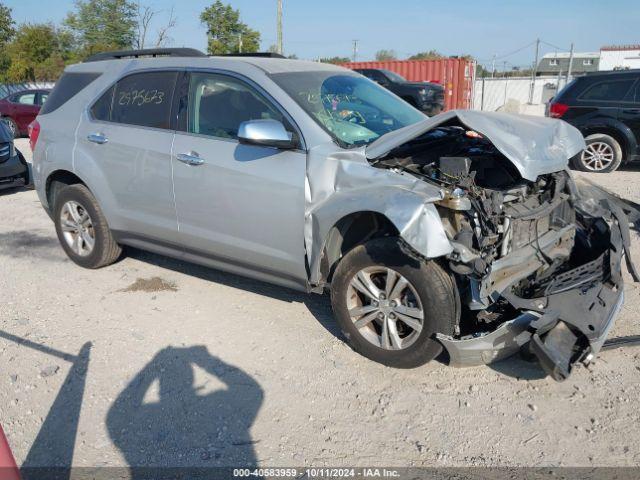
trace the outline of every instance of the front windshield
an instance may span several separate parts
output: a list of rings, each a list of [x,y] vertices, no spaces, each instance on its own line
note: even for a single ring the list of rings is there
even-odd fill
[[[397,83],[406,83],[407,81],[404,77],[394,72],[387,70],[381,70],[389,79]]]
[[[427,117],[382,87],[360,75],[348,72],[336,74],[335,72],[317,71],[313,72],[293,72],[272,74],[271,78],[297,102],[316,122],[332,136],[337,143],[346,148],[368,144],[387,133],[423,120]]]

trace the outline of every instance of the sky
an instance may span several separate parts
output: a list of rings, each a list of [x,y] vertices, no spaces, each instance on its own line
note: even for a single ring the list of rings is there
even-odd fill
[[[400,59],[420,51],[435,50],[448,55],[472,54],[480,63],[490,65],[495,54],[497,69],[531,65],[534,59],[536,38],[542,39],[540,54],[568,50],[572,42],[578,52],[597,51],[605,44],[640,44],[640,5],[637,0],[459,0],[453,1],[411,0],[378,1],[370,0],[284,0],[283,32],[285,53],[308,59],[336,56],[352,56],[353,39],[358,39],[358,60],[373,59],[377,50],[393,49]],[[174,5],[178,24],[171,32],[172,46],[206,49],[206,31],[199,21],[199,13],[214,0],[140,0],[161,12],[159,18],[165,17]],[[276,0],[226,0],[235,8],[240,10],[242,21],[261,32],[263,50],[276,43]],[[15,22],[60,22],[73,7],[74,0],[0,0],[12,9]]]

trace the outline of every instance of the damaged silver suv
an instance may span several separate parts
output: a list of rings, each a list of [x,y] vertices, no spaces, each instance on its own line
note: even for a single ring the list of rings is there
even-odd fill
[[[526,348],[555,379],[567,378],[574,364],[591,360],[601,347],[623,301],[621,263],[625,256],[630,267],[628,222],[624,208],[600,191],[581,194],[566,169],[567,161],[585,147],[580,132],[558,120],[456,110],[429,118],[377,84],[356,73],[333,65],[265,57],[207,57],[190,49],[105,53],[67,69],[32,128],[35,182],[41,202],[54,221],[61,245],[74,262],[86,268],[103,267],[117,261],[125,244],[309,292],[330,291],[335,316],[351,346],[366,357],[393,367],[412,368],[434,359],[444,348],[451,364],[460,366],[488,363]]]

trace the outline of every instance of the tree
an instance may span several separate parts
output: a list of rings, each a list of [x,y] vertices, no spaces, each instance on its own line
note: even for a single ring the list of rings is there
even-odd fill
[[[76,0],[76,11],[69,13],[63,24],[70,29],[74,36],[79,49],[83,50],[85,55],[109,49],[131,49],[135,42],[138,23],[137,17],[138,13],[137,5],[128,0]]]
[[[335,57],[320,58],[320,62],[325,63],[338,64],[342,64],[351,62],[351,58],[345,57],[333,56]]]
[[[7,7],[2,3],[0,3],[0,46],[3,46],[12,39],[15,34],[15,29],[14,27],[15,23],[12,17],[12,10],[8,7]]]
[[[57,29],[53,24],[47,23],[43,24],[21,24],[13,41],[7,46],[6,50],[10,60],[10,64],[6,72],[5,81],[17,83],[25,81],[44,81],[57,79],[63,70],[67,61],[72,58],[71,43],[68,33]]]
[[[420,52],[418,53],[409,57],[409,60],[433,60],[447,58],[446,56],[434,50],[428,50],[430,51]]]
[[[255,52],[259,50],[260,44],[260,33],[250,28],[244,23],[240,21],[240,14],[239,10],[234,10],[230,5],[226,5],[218,0],[215,3],[208,7],[201,13],[200,21],[207,26],[208,46],[208,54],[215,55],[244,52]]]
[[[144,6],[138,3],[137,10],[137,34],[134,46],[138,49],[144,49],[147,44],[147,37],[155,18],[162,12],[158,10],[154,10],[151,6]],[[170,42],[169,32],[176,26],[176,20],[173,7],[172,6],[167,20],[157,31],[156,40],[154,43],[155,48],[161,47]]]
[[[377,61],[383,61],[396,60],[397,58],[396,52],[393,50],[389,50],[383,49],[376,52],[375,57]]]

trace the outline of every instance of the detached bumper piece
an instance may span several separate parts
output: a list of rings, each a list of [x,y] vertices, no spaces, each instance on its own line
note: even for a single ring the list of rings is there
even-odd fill
[[[526,349],[535,356],[546,373],[559,382],[568,378],[574,365],[579,362],[588,364],[601,349],[623,304],[624,297],[621,267],[624,260],[634,280],[638,281],[637,273],[629,257],[629,230],[627,216],[616,206],[603,202],[608,220],[609,247],[597,258],[538,283],[533,294],[524,298],[515,293],[516,289],[512,284],[499,295],[520,312],[519,316],[502,324],[492,332],[474,335],[458,339],[442,335],[437,336],[449,354],[450,365],[461,367],[487,364],[510,356],[522,349]],[[582,213],[587,216],[603,214],[603,210]]]

